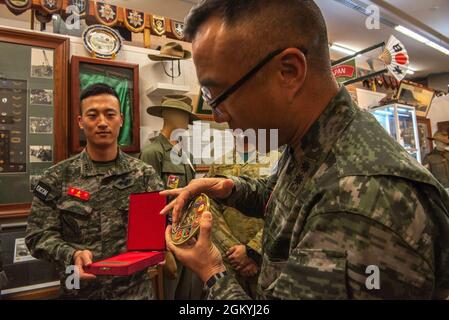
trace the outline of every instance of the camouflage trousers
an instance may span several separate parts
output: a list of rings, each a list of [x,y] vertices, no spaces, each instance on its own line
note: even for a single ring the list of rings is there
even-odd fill
[[[216,206],[211,207],[211,212],[213,216],[213,220],[212,241],[217,248],[220,252],[227,270],[235,275],[236,279],[245,291],[252,299],[256,299],[257,287],[257,283],[259,274],[252,277],[245,277],[238,274],[233,268],[230,264],[226,256],[227,251],[233,246],[242,244],[238,238],[234,235],[231,229],[234,226],[229,226],[225,220],[223,216]]]

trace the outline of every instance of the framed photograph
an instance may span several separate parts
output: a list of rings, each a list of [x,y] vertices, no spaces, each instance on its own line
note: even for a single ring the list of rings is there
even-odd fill
[[[48,145],[31,145],[29,148],[30,163],[51,162],[53,161],[53,157],[52,146]]]
[[[53,90],[47,89],[31,89],[30,92],[30,104],[35,105],[41,105],[52,106],[53,102]]]
[[[30,134],[53,134],[53,118],[49,117],[30,117],[29,120],[29,129]]]
[[[427,88],[419,84],[404,80],[403,80],[400,85],[397,96],[398,102],[412,106],[416,108],[416,115],[419,117],[426,117],[432,102],[435,95],[435,91],[429,88]]]
[[[68,106],[69,88],[68,84],[70,44],[70,38],[49,33],[37,33],[20,29],[16,29],[0,26],[0,97],[2,111],[7,113],[6,117],[0,115],[1,124],[0,133],[0,222],[5,220],[26,218],[29,212],[33,195],[29,190],[31,176],[40,174],[50,166],[68,157]],[[41,158],[32,158],[35,162],[30,162],[30,146],[45,146],[44,151],[52,150],[49,156],[42,152]],[[43,124],[39,123],[39,118],[44,118]],[[31,122],[32,126],[30,129],[30,117],[34,118]],[[42,103],[42,106],[29,103]],[[11,260],[14,255],[12,249]],[[47,107],[51,104],[56,107]]]
[[[53,79],[54,68],[53,67],[54,56],[53,50],[49,50],[42,48],[32,48],[31,53],[31,77],[38,78]]]
[[[124,118],[124,122],[119,135],[119,145],[123,151],[130,153],[136,153],[140,152],[140,125],[139,68],[138,64],[132,64],[107,60],[76,56],[72,56],[71,63],[71,131],[71,149],[72,153],[78,153],[82,151],[86,144],[86,139],[81,129],[79,128],[77,118],[80,113],[80,102],[79,100],[81,92],[90,85],[97,83],[106,83],[115,89],[120,97],[121,112]]]
[[[25,243],[25,238],[16,238],[15,241],[14,252],[14,256],[13,263],[17,263],[27,261],[36,260],[31,255]]]
[[[432,136],[432,132],[431,123],[430,119],[425,118],[421,117],[417,117],[418,134],[419,138],[421,153],[421,162],[427,154],[431,152],[433,149],[433,142],[427,138],[433,137]]]

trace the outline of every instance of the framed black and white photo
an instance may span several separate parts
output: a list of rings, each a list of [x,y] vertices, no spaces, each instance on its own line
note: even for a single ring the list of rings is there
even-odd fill
[[[49,50],[42,48],[31,48],[31,77],[38,78],[53,79],[54,68],[53,65],[54,54],[53,50]]]
[[[53,161],[53,157],[52,146],[48,145],[31,145],[30,148],[30,152],[29,154],[31,163],[47,162],[51,162]]]
[[[30,94],[30,104],[33,105],[41,105],[52,106],[53,102],[53,90],[47,89],[31,89]]]
[[[53,134],[53,118],[49,117],[30,117],[29,122],[29,130],[30,134]]]
[[[36,260],[31,255],[25,243],[25,239],[23,238],[16,238],[15,240],[14,253],[13,263],[18,263],[22,262]]]

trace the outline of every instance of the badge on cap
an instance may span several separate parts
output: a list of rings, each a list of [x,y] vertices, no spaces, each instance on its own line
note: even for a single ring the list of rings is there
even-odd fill
[[[171,189],[175,189],[178,188],[179,183],[180,179],[178,176],[174,175],[170,175],[167,180],[167,188]]]
[[[68,192],[67,194],[76,198],[78,198],[84,201],[88,201],[90,197],[90,193],[76,188],[70,187],[69,186]]]

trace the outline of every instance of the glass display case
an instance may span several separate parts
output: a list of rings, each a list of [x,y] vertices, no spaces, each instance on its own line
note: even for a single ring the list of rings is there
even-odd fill
[[[19,218],[27,216],[32,198],[34,185],[43,171],[59,161],[68,158],[67,146],[68,134],[67,116],[68,106],[67,99],[69,39],[64,37],[59,37],[0,27],[0,218]]]
[[[389,105],[378,107],[371,109],[372,113],[379,122],[391,136],[401,144],[417,161],[421,163],[421,154],[418,136],[418,129],[415,108],[406,105],[398,104]]]
[[[33,188],[40,175],[52,165],[68,157],[68,69],[70,42],[69,38],[8,28],[0,26],[0,258],[2,262],[4,274],[7,281],[0,290],[1,299],[50,299],[58,296],[59,288],[59,276],[52,264],[32,258],[24,242],[28,216],[33,196]]]

